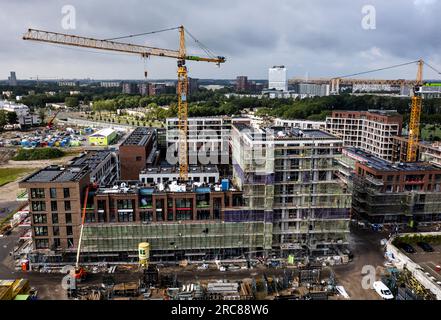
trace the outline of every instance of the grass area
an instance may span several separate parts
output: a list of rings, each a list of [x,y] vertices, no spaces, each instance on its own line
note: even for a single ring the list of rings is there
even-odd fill
[[[55,148],[41,148],[29,149],[25,149],[21,148],[23,149],[19,149],[18,153],[13,159],[13,160],[18,161],[39,160],[62,158],[65,154],[62,150]]]
[[[18,177],[34,170],[33,168],[0,168],[0,187],[10,182],[11,182],[15,181]]]
[[[163,121],[156,120],[139,117],[127,115],[119,115],[102,112],[100,116],[99,113],[86,117],[91,120],[107,122],[111,124],[126,124],[135,126],[139,126],[154,127],[161,128],[165,126],[165,122]]]
[[[421,130],[421,137],[423,140],[430,141],[434,141],[441,140],[441,126],[437,125],[424,125]]]

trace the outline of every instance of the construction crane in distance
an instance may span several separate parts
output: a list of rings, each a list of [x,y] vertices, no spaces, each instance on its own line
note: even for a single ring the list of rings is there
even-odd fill
[[[422,101],[421,88],[423,85],[423,66],[425,65],[434,71],[438,74],[441,74],[441,72],[420,58],[419,60],[382,68],[361,72],[343,76],[332,78],[331,83],[332,92],[338,94],[339,92],[339,86],[342,79],[374,72],[382,71],[417,63],[417,74],[416,81],[400,80],[392,81],[388,81],[389,84],[396,83],[396,84],[413,83],[413,91],[410,116],[409,125],[409,130],[406,160],[408,162],[415,162],[417,159],[417,150],[420,134],[420,121],[423,103]]]
[[[188,150],[187,142],[188,120],[188,103],[187,99],[188,89],[188,70],[186,66],[186,61],[199,61],[216,63],[218,66],[226,61],[225,57],[212,55],[208,48],[203,48],[209,57],[203,57],[186,54],[185,33],[189,34],[196,42],[198,45],[203,46],[182,26],[178,27],[159,31],[158,32],[179,29],[179,50],[172,50],[114,41],[114,40],[142,35],[141,34],[104,40],[97,39],[34,29],[30,29],[23,35],[23,39],[55,44],[112,51],[135,54],[139,55],[143,58],[154,56],[166,57],[176,59],[178,68],[177,70],[178,80],[177,86],[178,98],[178,125],[179,135],[178,144],[179,176],[180,180],[184,181],[188,180]]]

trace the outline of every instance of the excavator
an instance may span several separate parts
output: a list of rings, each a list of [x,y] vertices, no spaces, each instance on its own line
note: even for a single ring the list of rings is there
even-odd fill
[[[46,128],[50,130],[51,129],[53,128],[53,123],[56,118],[58,114],[61,110],[62,109],[58,109],[55,113],[53,117],[48,121]]]

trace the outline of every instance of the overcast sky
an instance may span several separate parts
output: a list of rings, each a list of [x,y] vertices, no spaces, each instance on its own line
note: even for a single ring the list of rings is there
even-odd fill
[[[193,35],[215,53],[227,57],[227,62],[219,68],[214,65],[201,62],[189,62],[190,76],[198,78],[234,78],[239,75],[245,75],[253,79],[267,79],[267,68],[273,65],[286,65],[289,76],[332,77],[408,62],[422,57],[441,70],[441,0],[241,0],[106,0],[90,1],[22,0],[18,1],[0,0],[0,79],[5,79],[13,69],[20,80],[35,76],[67,78],[124,79],[143,79],[144,62],[137,56],[74,48],[69,48],[22,40],[21,36],[29,27],[93,37],[102,39],[184,25]],[[173,49],[178,49],[178,34],[176,30],[123,41]],[[149,78],[175,78],[176,64],[172,59],[153,57],[146,62]],[[388,78],[416,78],[416,66],[411,65],[392,71],[378,73],[369,77]],[[73,5],[76,10],[76,30],[66,30],[62,29],[63,5]],[[366,5],[373,5],[376,10],[376,29],[365,30],[362,26],[362,8]],[[201,54],[192,40],[188,37],[188,53]],[[437,74],[427,69],[426,78],[435,78]]]

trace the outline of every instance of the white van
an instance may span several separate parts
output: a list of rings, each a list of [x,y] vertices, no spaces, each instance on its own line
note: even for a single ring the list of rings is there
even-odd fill
[[[377,281],[373,283],[373,288],[377,293],[377,294],[385,300],[389,300],[394,299],[394,297],[392,293],[388,287],[381,281]]]

